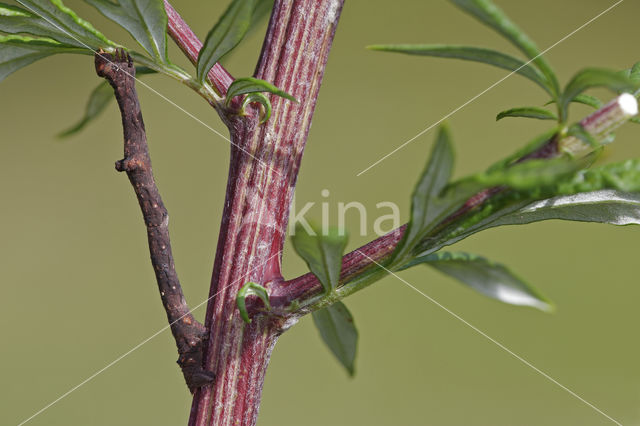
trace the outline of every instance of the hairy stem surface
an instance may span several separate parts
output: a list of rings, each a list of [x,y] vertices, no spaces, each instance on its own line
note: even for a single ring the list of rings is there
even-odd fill
[[[194,396],[190,421],[191,426],[255,425],[264,377],[272,349],[279,335],[289,324],[274,316],[257,316],[249,325],[243,322],[236,307],[235,298],[238,291],[249,280],[267,287],[273,282],[281,281],[281,253],[285,237],[289,210],[300,163],[325,66],[342,6],[343,0],[276,0],[255,76],[272,83],[300,100],[299,104],[277,97],[270,97],[274,113],[266,124],[260,124],[257,109],[249,108],[249,115],[229,120],[230,134],[233,142],[225,205],[214,266],[206,323],[210,333],[203,369],[217,373],[214,385],[201,388]]]

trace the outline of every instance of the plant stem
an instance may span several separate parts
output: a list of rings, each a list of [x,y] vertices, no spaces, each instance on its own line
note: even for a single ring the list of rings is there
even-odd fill
[[[137,197],[147,229],[150,255],[161,297],[179,353],[178,363],[182,369],[187,384],[192,392],[198,387],[212,382],[213,374],[202,369],[203,346],[206,335],[205,327],[196,321],[186,303],[175,268],[170,242],[168,226],[169,217],[154,179],[148,149],[145,129],[135,85],[135,68],[130,57],[123,51],[117,50],[114,55],[101,52],[95,54],[95,64],[97,75],[106,78],[113,88],[121,112],[124,137],[124,159],[116,163],[116,170],[126,172]]]
[[[258,110],[250,106],[247,116],[230,118],[228,123],[233,143],[238,146],[232,146],[226,198],[213,273],[210,294],[213,298],[208,306],[205,325],[211,332],[205,353],[204,370],[216,372],[216,380],[212,387],[203,387],[195,393],[189,425],[193,426],[254,425],[257,417],[262,386],[271,351],[279,335],[290,324],[275,316],[257,316],[249,325],[243,322],[236,307],[236,294],[248,280],[267,287],[268,283],[281,281],[281,253],[287,227],[288,215],[301,159],[329,52],[342,6],[343,0],[276,0],[255,76],[274,84],[300,100],[299,105],[278,97],[272,96],[273,115],[266,124],[260,125]]]
[[[170,36],[191,62],[195,65],[197,62],[198,54],[203,44],[183,19],[167,0],[163,0],[168,18],[168,32]],[[216,63],[208,73],[208,77],[212,84],[218,95],[222,96],[226,95],[227,89],[234,79],[220,63]]]
[[[269,289],[270,293],[271,313],[275,315],[298,317],[311,311],[323,308],[356,292],[365,288],[387,274],[386,270],[380,267],[391,255],[400,241],[407,224],[351,252],[343,257],[339,286],[333,294],[325,296],[323,287],[315,275],[308,273],[292,280],[275,282]],[[638,113],[638,104],[631,94],[622,94],[601,108],[580,121],[580,125],[598,141],[602,141],[623,124]],[[535,159],[549,159],[566,152],[576,156],[584,155],[595,148],[571,135],[560,139],[555,135],[533,152],[517,160],[519,162]],[[469,199],[456,211],[442,221],[436,229],[446,226],[472,212],[492,197],[508,189],[504,187],[493,187],[480,192]]]

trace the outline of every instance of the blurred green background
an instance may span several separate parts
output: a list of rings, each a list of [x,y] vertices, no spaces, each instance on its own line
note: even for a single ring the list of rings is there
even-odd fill
[[[166,326],[148,257],[145,233],[138,207],[126,178],[113,170],[122,149],[120,119],[114,102],[97,122],[77,136],[61,142],[53,136],[80,117],[89,91],[98,83],[91,57],[59,56],[36,63],[0,83],[2,138],[0,153],[2,307],[0,311],[0,424],[17,424]],[[356,377],[350,380],[320,340],[309,317],[282,336],[275,350],[265,383],[258,425],[606,425],[612,422],[392,277],[346,300],[361,333]],[[378,201],[397,202],[406,221],[410,192],[431,148],[433,130],[358,178],[355,174],[507,74],[503,71],[464,62],[369,52],[363,46],[375,43],[458,43],[492,47],[516,53],[504,40],[445,1],[348,0],[327,69],[298,184],[297,203],[318,202],[311,215],[320,215],[319,201],[327,200],[335,213],[338,202],[361,201],[374,219]],[[436,272],[420,267],[402,273],[402,277],[624,425],[640,425],[640,360],[637,260],[638,228],[561,222],[549,222],[487,231],[460,243],[457,249],[479,253],[510,266],[558,304],[558,312],[551,315],[490,301]],[[158,183],[171,215],[171,228],[178,271],[192,307],[206,298],[224,194],[228,154],[225,141],[147,89],[139,88]],[[175,362],[177,350],[166,330],[32,420],[29,425],[185,425],[191,400]],[[541,89],[514,75],[451,117],[450,122],[458,155],[456,176],[479,171],[547,128],[548,123],[514,119],[495,123],[496,112],[513,106],[542,104],[547,100]],[[640,3],[627,0],[546,54],[564,82],[580,67],[599,66],[623,69],[639,60],[637,20]],[[613,4],[614,0],[539,0],[534,2],[496,1],[545,49]],[[162,76],[149,76],[145,82],[221,132],[227,133],[214,112],[198,96]],[[225,1],[175,1],[174,5],[202,38],[223,9]],[[231,72],[239,77],[252,73],[265,27],[260,28],[226,62]],[[622,129],[605,162],[639,155],[640,127],[629,125]],[[80,0],[66,2],[113,39],[132,46],[129,37]],[[283,269],[289,279],[306,271],[287,244]],[[357,236],[358,218],[353,211],[347,223],[354,231],[348,248],[355,248],[374,236]],[[586,107],[573,107],[575,120],[589,112]],[[186,64],[173,46],[172,59]],[[324,188],[331,192],[326,200],[319,195]]]

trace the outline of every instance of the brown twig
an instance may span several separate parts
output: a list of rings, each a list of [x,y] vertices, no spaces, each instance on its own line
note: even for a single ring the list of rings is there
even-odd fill
[[[126,172],[135,192],[146,224],[150,255],[161,297],[179,353],[178,361],[190,390],[194,392],[197,388],[214,381],[214,374],[202,369],[203,343],[207,334],[204,326],[196,321],[187,306],[175,268],[169,237],[168,225],[169,217],[153,177],[144,124],[135,85],[135,69],[129,56],[123,50],[118,50],[115,55],[98,52],[95,56],[96,73],[107,80],[113,88],[121,113],[124,135],[124,159],[116,162],[116,170]]]

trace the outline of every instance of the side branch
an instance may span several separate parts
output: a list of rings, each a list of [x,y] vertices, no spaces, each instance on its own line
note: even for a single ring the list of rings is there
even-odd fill
[[[195,65],[197,61],[198,56],[203,44],[179,14],[167,0],[164,3],[168,18],[168,33],[187,58]],[[234,79],[224,67],[217,62],[211,69],[208,74],[208,78],[219,95],[224,96]]]
[[[340,276],[340,287],[355,280],[362,279],[360,285],[332,298],[325,298],[320,305],[314,305],[314,309],[325,306],[371,284],[386,274],[378,265],[383,263],[390,257],[401,240],[407,226],[406,224],[344,256]],[[309,312],[305,307],[322,297],[324,290],[317,277],[311,272],[286,282],[282,280],[269,283],[268,287],[272,314],[281,316],[300,315]],[[637,106],[630,94],[623,94],[592,114],[586,117],[579,123],[585,131],[598,141],[603,139],[637,113]],[[558,156],[565,152],[570,152],[581,157],[594,148],[574,136],[562,136],[562,132],[553,136],[536,150],[513,162],[518,163],[534,159],[550,159]],[[481,205],[508,188],[501,186],[485,189],[470,198],[456,211],[446,218],[435,228],[436,232],[474,212]],[[249,300],[249,314],[259,314],[260,304],[254,300]],[[633,108],[628,103],[629,97],[633,100]]]
[[[145,130],[135,85],[135,69],[130,58],[124,51],[118,50],[115,55],[98,52],[95,56],[95,65],[98,76],[105,78],[113,88],[121,113],[124,135],[124,159],[116,162],[116,170],[126,172],[135,192],[146,224],[150,255],[161,297],[179,353],[178,363],[181,368],[187,384],[192,392],[199,387],[212,382],[214,378],[214,374],[203,370],[202,365],[203,344],[207,334],[205,327],[196,321],[187,306],[175,268],[169,237],[168,225],[169,217],[153,177]]]

